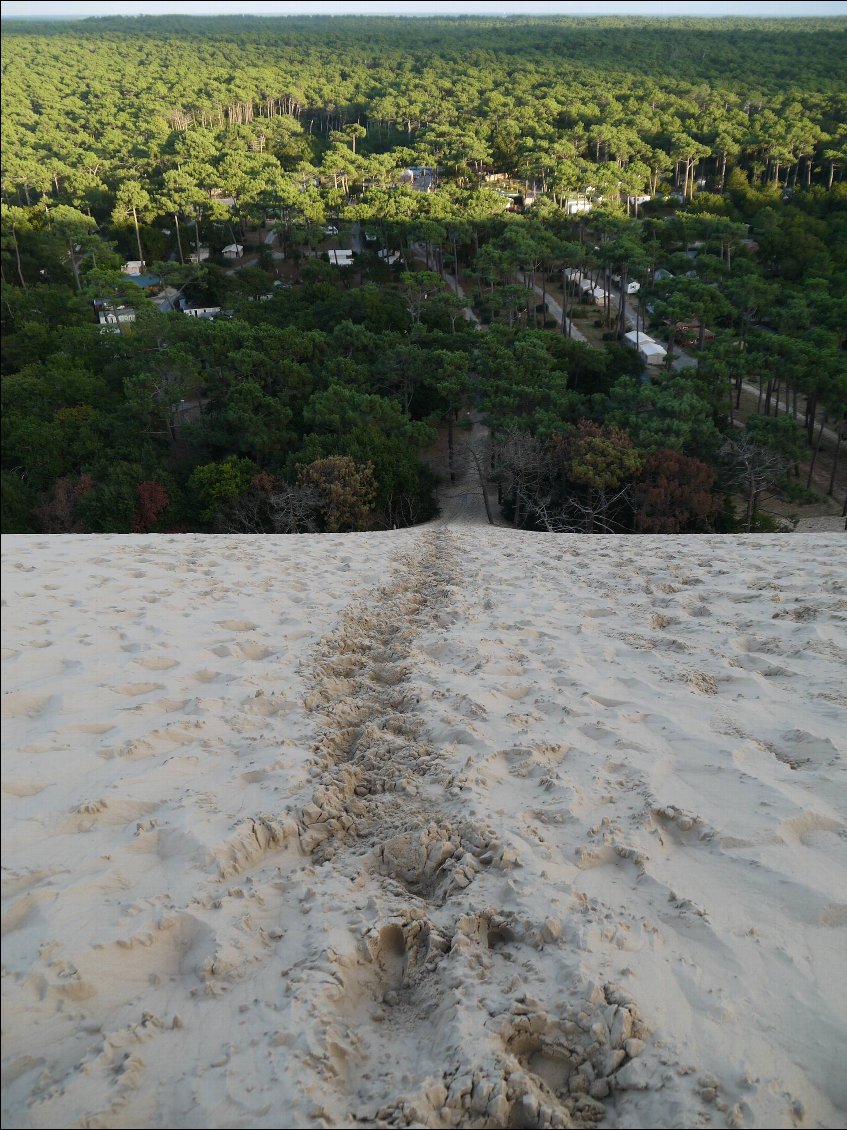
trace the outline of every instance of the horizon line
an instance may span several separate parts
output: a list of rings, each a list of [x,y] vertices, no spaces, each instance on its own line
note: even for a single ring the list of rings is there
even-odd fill
[[[0,23],[22,22],[29,23],[73,23],[109,20],[142,21],[161,20],[177,17],[192,20],[285,20],[298,19],[321,20],[409,20],[436,19],[449,21],[493,19],[502,20],[569,21],[589,21],[607,19],[614,17],[635,21],[654,21],[693,20],[714,22],[747,20],[777,22],[846,20],[846,10],[840,13],[807,15],[803,12],[775,15],[752,13],[662,13],[594,12],[575,15],[570,13],[468,12],[450,14],[434,11],[430,12],[342,13],[337,12],[317,13],[311,12],[289,13],[284,12],[264,13],[211,13],[197,14],[193,12],[136,13],[130,14],[117,12],[101,15],[28,15],[0,16]]]

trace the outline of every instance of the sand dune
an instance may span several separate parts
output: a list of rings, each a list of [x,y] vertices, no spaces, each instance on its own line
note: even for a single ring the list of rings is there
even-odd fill
[[[288,537],[6,537],[3,546],[3,1126],[125,1127],[424,1126],[437,1127],[841,1127],[847,1118],[847,792],[844,778],[847,634],[847,569],[840,535],[638,538],[547,536],[469,525],[380,534]]]

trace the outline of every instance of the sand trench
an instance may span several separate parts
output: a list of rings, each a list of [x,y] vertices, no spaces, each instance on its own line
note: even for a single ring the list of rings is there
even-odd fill
[[[324,1044],[328,1075],[335,1078],[342,1107],[358,1092],[348,1115],[354,1123],[371,1126],[500,1127],[588,1127],[605,1118],[615,1075],[644,1052],[646,1034],[634,1002],[617,985],[586,983],[562,959],[550,972],[553,980],[570,971],[566,1008],[551,1014],[542,1000],[528,995],[515,971],[524,955],[561,944],[561,929],[553,918],[536,924],[491,906],[469,911],[468,888],[485,872],[509,872],[516,860],[491,827],[465,817],[452,785],[454,777],[428,736],[412,680],[417,635],[447,619],[457,583],[458,553],[454,538],[443,528],[424,535],[400,562],[394,578],[345,610],[336,628],[319,645],[307,707],[314,712],[320,732],[315,763],[320,772],[311,800],[297,812],[300,847],[318,863],[314,884],[326,866],[346,877],[379,912],[363,930],[357,952],[335,962],[334,1016]],[[510,983],[512,1000],[497,1009],[484,999],[487,981]]]

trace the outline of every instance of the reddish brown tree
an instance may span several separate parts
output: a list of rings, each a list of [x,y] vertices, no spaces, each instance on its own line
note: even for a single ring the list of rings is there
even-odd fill
[[[262,470],[251,479],[251,488],[255,491],[259,493],[268,495],[280,488],[281,481],[278,477],[273,475],[266,471]]]
[[[641,476],[632,491],[635,508],[634,529],[641,533],[695,533],[708,531],[717,508],[717,501],[712,492],[715,476],[705,463],[671,450],[664,449],[652,453],[646,458]]]
[[[67,476],[58,479],[42,496],[35,513],[41,532],[49,534],[58,533],[88,533],[87,527],[77,518],[77,509],[80,499],[96,486],[94,479],[88,474],[83,474],[77,477]]]
[[[146,533],[150,531],[159,517],[169,505],[170,500],[165,487],[157,481],[146,481],[139,484],[137,488],[138,501],[133,524],[133,532],[140,533]]]

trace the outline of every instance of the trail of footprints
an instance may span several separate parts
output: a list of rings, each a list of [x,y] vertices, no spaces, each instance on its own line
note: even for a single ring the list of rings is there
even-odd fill
[[[311,797],[286,818],[255,818],[245,823],[218,861],[224,879],[295,837],[315,864],[314,881],[319,884],[320,866],[332,859],[332,871],[375,893],[370,902],[380,913],[362,936],[356,961],[338,958],[333,964],[333,1023],[327,1028],[325,1064],[343,1092],[347,1075],[340,1062],[355,1057],[359,1108],[350,1110],[350,1121],[367,1126],[522,1127],[584,1127],[602,1121],[616,1078],[645,1048],[636,1005],[613,985],[571,983],[565,1000],[532,964],[532,952],[561,944],[561,922],[531,923],[492,908],[469,912],[467,890],[481,872],[509,872],[517,859],[489,827],[461,814],[460,802],[450,791],[454,779],[428,738],[410,676],[417,632],[440,622],[450,598],[456,553],[448,534],[425,535],[422,554],[404,560],[395,580],[348,609],[320,646],[307,703],[318,724]],[[402,1095],[396,1094],[399,1061],[415,1065],[419,1041],[443,1059],[440,1076],[406,1072]],[[563,955],[560,970],[563,981],[574,975]],[[505,977],[513,992],[492,991]],[[536,972],[538,1000],[527,990]]]

